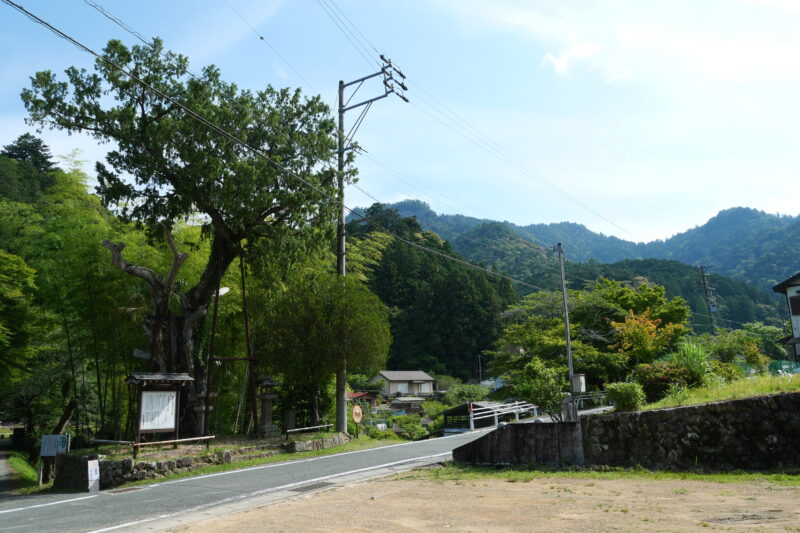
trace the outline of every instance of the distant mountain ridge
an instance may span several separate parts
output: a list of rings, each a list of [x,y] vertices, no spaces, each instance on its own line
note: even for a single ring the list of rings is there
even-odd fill
[[[613,263],[624,260],[669,259],[692,265],[714,265],[713,272],[746,282],[766,291],[773,285],[800,270],[800,256],[797,251],[800,240],[800,216],[774,215],[750,208],[737,207],[723,210],[704,224],[666,239],[645,243],[636,243],[594,232],[580,224],[567,222],[521,226],[505,221],[501,222],[459,215],[438,215],[426,203],[416,200],[406,200],[388,205],[404,216],[414,216],[424,228],[435,232],[452,243],[455,250],[467,258],[511,273],[519,271],[518,267],[533,249],[524,250],[523,244],[518,243],[508,246],[511,257],[489,261],[488,250],[494,247],[489,241],[498,238],[510,244],[512,235],[539,246],[557,242],[564,243],[569,259],[574,262],[597,261],[603,263]],[[536,270],[530,266],[522,266],[523,270]],[[506,228],[508,232],[501,232],[499,226]]]

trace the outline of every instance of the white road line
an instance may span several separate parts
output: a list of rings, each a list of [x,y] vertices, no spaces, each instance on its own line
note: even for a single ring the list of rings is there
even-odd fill
[[[362,450],[358,450],[305,459],[295,460],[290,460],[283,462],[225,471],[217,473],[194,476],[166,482],[149,485],[148,488],[156,488],[156,487],[215,477],[265,469],[289,466],[304,463],[329,459],[354,454],[386,450],[390,448],[419,444],[419,442],[408,442]],[[438,438],[434,440],[448,439],[465,435],[463,434],[459,434]],[[495,428],[488,428],[475,431],[469,433],[474,434],[488,431]]]
[[[391,448],[419,444],[419,442],[408,442],[362,450],[358,450],[299,460],[290,460],[284,462],[232,470],[211,474],[189,477],[162,483],[153,484],[143,488],[156,488],[163,485],[167,485],[208,478],[270,468],[274,468],[315,461],[324,460],[347,455],[385,450]],[[67,500],[61,500],[53,502],[5,510],[0,511],[0,514],[10,513],[25,510],[73,502],[97,497],[97,495],[91,495]],[[415,458],[369,468],[366,470],[378,468],[393,464],[397,464],[417,460]],[[469,434],[481,433],[494,429],[493,427],[469,432]],[[436,438],[436,440],[449,439],[465,435],[463,434],[458,434],[445,437]],[[435,457],[448,454],[452,452],[445,452],[447,453],[419,458],[420,459]],[[345,474],[336,474],[333,476],[343,475]]]
[[[89,495],[91,496],[86,496],[75,498],[68,500],[61,500],[53,502],[11,509],[5,510],[0,511],[0,514],[8,513],[26,510],[60,504],[73,502],[97,497],[97,495]]]
[[[401,464],[446,456],[452,452],[444,452],[444,453],[391,462],[380,465],[363,468],[305,480],[287,484],[277,487],[255,491],[245,494],[233,496],[180,511],[116,525],[87,532],[90,533],[102,533],[128,527],[150,522],[174,517],[180,515],[231,502],[282,490],[344,476],[395,466]]]

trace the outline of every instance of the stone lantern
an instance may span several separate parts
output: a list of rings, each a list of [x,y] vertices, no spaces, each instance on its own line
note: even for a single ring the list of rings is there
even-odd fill
[[[279,428],[273,424],[273,403],[277,396],[275,391],[275,387],[280,386],[280,383],[268,376],[263,376],[256,384],[259,389],[259,393],[258,398],[261,403],[260,423],[258,427],[258,433],[260,437],[277,437],[281,435]]]

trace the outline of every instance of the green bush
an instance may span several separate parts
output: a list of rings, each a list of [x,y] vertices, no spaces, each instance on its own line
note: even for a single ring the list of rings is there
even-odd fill
[[[395,433],[402,438],[412,440],[418,439],[428,435],[428,431],[421,425],[421,417],[418,415],[402,415],[391,418],[391,420],[393,427]]]
[[[732,363],[728,363],[716,360],[711,360],[709,363],[709,371],[725,382],[731,382],[743,378],[745,374],[742,368],[737,365]]]
[[[634,370],[632,375],[635,381],[641,385],[643,389],[648,403],[652,403],[660,400],[665,397],[671,386],[686,386],[690,379],[690,375],[688,369],[676,365],[669,362],[662,361],[658,361],[650,364],[640,364]]]
[[[607,399],[615,405],[617,411],[637,411],[642,407],[645,401],[645,394],[641,385],[635,382],[628,383],[615,383],[605,384],[605,388],[607,395]]]
[[[490,389],[481,385],[465,384],[455,384],[442,396],[442,403],[453,406],[468,402],[473,402],[483,400],[489,394]]]
[[[397,435],[394,431],[390,430],[381,430],[373,426],[364,426],[363,429],[364,434],[374,439],[380,440],[393,439],[397,437]]]
[[[709,365],[710,355],[708,351],[703,347],[701,343],[693,341],[689,339],[684,339],[679,345],[677,350],[668,356],[668,361],[675,365],[686,369],[689,374],[688,386],[703,386],[706,382],[706,378],[710,369]]]

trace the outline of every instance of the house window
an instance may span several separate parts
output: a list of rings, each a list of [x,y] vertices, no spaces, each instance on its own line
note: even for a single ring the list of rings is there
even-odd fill
[[[402,382],[397,384],[397,391],[401,393],[407,394],[408,392],[408,383],[406,382]]]
[[[800,295],[795,295],[797,296],[790,297],[789,300],[791,315],[796,316],[800,316]]]

